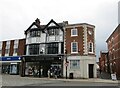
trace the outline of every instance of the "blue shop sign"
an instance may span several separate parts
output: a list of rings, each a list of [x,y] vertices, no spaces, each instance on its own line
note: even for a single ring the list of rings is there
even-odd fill
[[[11,56],[9,57],[1,57],[0,59],[2,59],[2,61],[16,61],[21,60],[21,57],[19,56]]]

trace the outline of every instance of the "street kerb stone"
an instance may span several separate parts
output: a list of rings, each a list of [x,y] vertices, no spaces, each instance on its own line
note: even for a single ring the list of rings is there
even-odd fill
[[[4,86],[1,88],[119,88],[116,86]]]
[[[118,80],[118,88],[120,88],[120,80]]]
[[[2,75],[0,73],[0,88],[2,87]]]

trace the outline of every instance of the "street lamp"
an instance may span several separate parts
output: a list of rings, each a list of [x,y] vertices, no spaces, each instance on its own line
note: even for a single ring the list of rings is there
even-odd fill
[[[66,72],[66,80],[67,78],[67,67],[68,63],[67,58],[67,49],[65,52],[66,56],[65,60]]]

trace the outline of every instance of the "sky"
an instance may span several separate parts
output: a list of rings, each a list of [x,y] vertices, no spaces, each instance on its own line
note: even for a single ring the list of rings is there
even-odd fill
[[[24,38],[24,31],[34,22],[36,18],[39,18],[41,22],[41,24],[46,24],[52,19],[56,21],[57,23],[65,21],[67,21],[70,23],[68,24],[77,23],[86,23],[90,24],[95,25],[95,35],[96,47],[96,51],[97,59],[99,56],[99,52],[102,50],[107,50],[106,41],[107,39],[113,31],[114,31],[118,24],[118,1],[120,0],[0,0],[0,41],[15,39]]]

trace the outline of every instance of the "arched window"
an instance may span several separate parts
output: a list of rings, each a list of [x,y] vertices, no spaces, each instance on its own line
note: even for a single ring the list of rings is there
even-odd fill
[[[93,43],[91,42],[89,42],[88,51],[89,53],[93,53]]]

